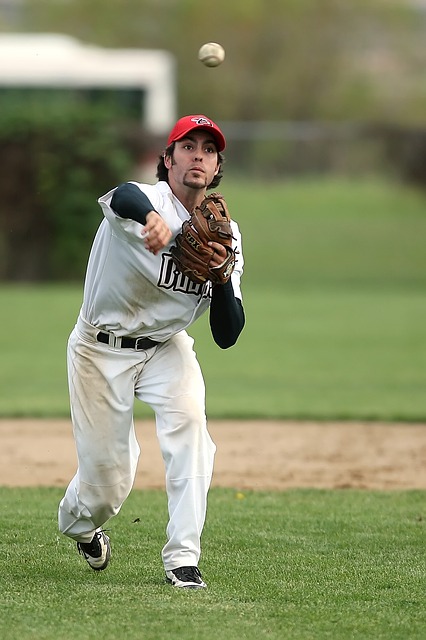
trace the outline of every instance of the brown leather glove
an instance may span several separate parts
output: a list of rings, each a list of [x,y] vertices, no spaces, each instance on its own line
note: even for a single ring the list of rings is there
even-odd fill
[[[194,283],[204,283],[207,279],[216,284],[225,284],[230,278],[235,266],[235,251],[232,247],[232,237],[231,221],[226,202],[221,194],[215,192],[205,197],[202,203],[193,212],[190,219],[183,222],[181,233],[175,238],[176,245],[170,249],[177,268]],[[208,265],[215,251],[207,244],[212,241],[222,244],[226,249],[228,255],[221,265],[212,268]]]

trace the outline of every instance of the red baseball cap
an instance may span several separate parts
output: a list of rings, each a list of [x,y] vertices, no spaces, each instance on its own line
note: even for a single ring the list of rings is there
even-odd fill
[[[218,152],[223,151],[226,145],[225,137],[219,127],[210,119],[203,115],[189,115],[181,118],[177,121],[170,133],[167,143],[167,147],[174,142],[183,138],[190,132],[194,130],[205,130],[210,131],[215,140]]]

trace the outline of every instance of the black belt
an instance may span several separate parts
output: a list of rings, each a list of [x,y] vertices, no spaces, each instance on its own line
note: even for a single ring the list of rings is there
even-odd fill
[[[143,337],[137,338],[121,337],[121,345],[119,338],[114,336],[114,337],[118,344],[116,345],[122,348],[129,348],[137,350],[145,350],[153,347],[159,344],[159,342],[154,341],[149,338]],[[99,332],[97,335],[97,341],[106,344],[110,344],[110,334],[103,332]]]

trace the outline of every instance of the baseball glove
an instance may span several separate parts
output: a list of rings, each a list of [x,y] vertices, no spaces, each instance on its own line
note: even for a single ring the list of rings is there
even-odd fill
[[[204,283],[207,279],[216,284],[225,284],[230,278],[235,266],[235,251],[232,246],[233,239],[229,213],[225,200],[220,193],[210,193],[193,212],[190,219],[183,222],[181,233],[175,238],[176,245],[171,248],[173,259],[180,272],[196,283]],[[208,265],[215,251],[207,244],[212,241],[222,244],[226,249],[228,255],[221,265],[212,268]]]

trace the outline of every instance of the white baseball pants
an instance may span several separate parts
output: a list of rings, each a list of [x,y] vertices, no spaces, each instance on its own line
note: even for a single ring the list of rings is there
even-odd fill
[[[200,540],[206,516],[207,496],[212,476],[215,446],[208,432],[205,414],[205,390],[203,377],[193,347],[193,339],[183,331],[162,344],[145,351],[135,351],[131,349],[115,349],[96,341],[97,329],[80,318],[68,341],[68,371],[71,413],[78,460],[78,469],[59,505],[58,521],[61,532],[77,541],[90,542],[96,529],[104,525],[108,519],[117,514],[133,486],[140,450],[135,434],[133,419],[134,396],[147,404],[155,411],[157,435],[164,462],[169,518],[167,529],[167,541],[162,551],[165,571],[182,566],[198,565],[200,554]]]

